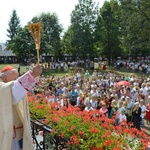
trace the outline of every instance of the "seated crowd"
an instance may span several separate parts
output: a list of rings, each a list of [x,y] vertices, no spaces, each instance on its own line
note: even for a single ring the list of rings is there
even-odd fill
[[[33,89],[32,93],[35,94],[40,91],[45,97],[48,101],[52,103],[56,102],[60,103],[60,107],[62,106],[71,107],[69,106],[79,107],[81,111],[91,111],[97,109],[101,112],[105,114],[107,117],[112,118],[115,116],[116,124],[120,124],[125,121],[128,123],[132,122],[135,127],[140,130],[141,125],[145,125],[150,126],[150,77],[142,76],[140,77],[120,75],[117,75],[112,72],[107,73],[107,74],[99,72],[95,70],[93,72],[91,75],[87,69],[84,73],[77,71],[72,77],[67,74],[63,77],[47,76],[42,75],[37,85]],[[122,85],[118,86],[115,84],[122,80],[125,80],[129,82],[129,85]],[[146,118],[146,122],[144,121]]]

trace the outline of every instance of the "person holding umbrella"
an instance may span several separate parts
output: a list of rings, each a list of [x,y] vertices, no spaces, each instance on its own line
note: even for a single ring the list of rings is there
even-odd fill
[[[122,80],[118,82],[114,85],[117,86],[129,86],[130,84],[130,82],[123,80]]]

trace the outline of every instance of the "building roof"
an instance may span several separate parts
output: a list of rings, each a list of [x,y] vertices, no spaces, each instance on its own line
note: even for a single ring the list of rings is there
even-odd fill
[[[0,51],[0,57],[5,56],[5,57],[8,56],[6,57],[13,56],[17,56],[10,50],[4,50]]]

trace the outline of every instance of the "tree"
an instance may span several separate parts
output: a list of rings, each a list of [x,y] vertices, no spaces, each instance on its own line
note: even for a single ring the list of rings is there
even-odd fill
[[[12,45],[13,49],[13,53],[15,53],[17,57],[19,62],[26,63],[27,63],[27,60],[35,58],[33,57],[37,55],[36,54],[35,45],[33,40],[29,32],[27,27],[25,26],[24,28],[20,28],[20,30],[19,30],[17,35],[14,40],[14,43]]]
[[[75,7],[75,10],[72,11],[71,16],[71,22],[72,36],[71,40],[72,53],[74,56],[78,56],[82,58],[87,58],[88,55],[89,57],[93,58],[95,54],[96,55],[93,50],[94,40],[94,34],[96,22],[97,17],[98,5],[94,2],[91,0],[79,0],[79,5],[78,3]]]
[[[62,49],[63,55],[67,54],[71,55],[72,53],[72,48],[71,43],[73,35],[73,33],[72,26],[69,26],[68,29],[64,34],[62,40]]]
[[[7,49],[12,49],[12,43],[13,43],[15,38],[17,35],[20,28],[20,20],[18,16],[17,17],[17,13],[15,9],[14,11],[13,9],[12,14],[10,17],[10,20],[8,24],[9,25],[9,29],[7,29],[8,34],[7,35],[9,39],[6,41]]]
[[[108,58],[110,65],[110,61],[112,58],[116,58],[117,56],[121,56],[123,51],[122,50],[120,46],[120,40],[119,19],[116,12],[119,6],[115,0],[109,1],[111,2],[105,1],[105,2],[103,6],[100,10],[100,13],[98,21],[100,20],[101,22],[100,30],[101,29],[99,34],[101,38],[102,45],[101,54],[107,58]],[[99,24],[97,22],[97,29],[98,27],[99,29]],[[98,33],[98,29],[97,30]]]
[[[41,41],[41,51],[42,49],[41,53],[45,53],[46,54],[48,53],[54,56],[55,57],[60,57],[62,56],[61,41],[61,37],[62,29],[63,31],[62,25],[59,24],[58,17],[55,13],[51,14],[52,13],[43,13],[38,16],[34,17],[30,22],[31,23],[37,22],[41,22],[44,26],[43,27],[43,31]]]
[[[146,55],[150,54],[150,13],[150,1],[146,0],[119,0],[120,7],[120,11],[121,21],[120,20],[121,26],[122,29],[121,29],[123,37],[122,40],[122,45],[127,51],[130,55]]]
[[[61,40],[60,35],[62,31],[62,29],[61,25],[59,25],[57,16],[54,14],[51,15],[50,13],[44,14],[46,13],[43,13],[39,16],[33,17],[33,18],[29,23],[41,22],[44,26],[43,25],[43,30],[42,34],[41,41],[40,55],[45,54],[50,54],[56,57],[60,57],[61,55]],[[24,28],[20,28],[17,35],[16,35],[12,44],[13,51],[17,56],[20,61],[31,59],[36,59],[36,51],[34,41],[26,25]]]

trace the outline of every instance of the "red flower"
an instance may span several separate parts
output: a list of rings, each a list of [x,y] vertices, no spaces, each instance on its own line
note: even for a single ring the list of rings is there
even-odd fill
[[[45,97],[43,101],[46,103],[48,103],[48,101]]]
[[[41,105],[39,105],[38,104],[37,109],[43,109],[45,107]]]
[[[71,133],[74,129],[75,130],[76,127],[75,126],[71,126],[70,131]]]
[[[93,126],[90,130],[91,133],[98,133],[98,129],[94,127]]]
[[[78,136],[71,136],[70,139],[75,145],[79,145],[80,141],[79,142]]]
[[[51,131],[52,134],[55,134],[55,130],[53,128]]]
[[[84,131],[78,131],[78,135],[84,135]]]
[[[63,138],[65,135],[65,133],[63,131],[60,136]]]
[[[57,122],[55,123],[59,122],[60,118],[59,117],[55,117],[53,120],[53,122]]]
[[[70,141],[66,142],[69,144],[67,145],[71,145],[71,142]]]
[[[45,119],[45,123],[48,124],[49,122],[49,120],[47,119]]]
[[[107,140],[106,142],[106,146],[110,146],[112,144],[111,140]]]
[[[31,102],[36,100],[36,98],[31,95],[32,96],[28,96],[28,102]]]

